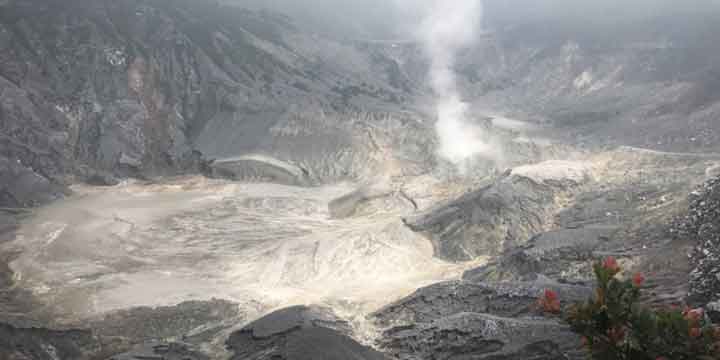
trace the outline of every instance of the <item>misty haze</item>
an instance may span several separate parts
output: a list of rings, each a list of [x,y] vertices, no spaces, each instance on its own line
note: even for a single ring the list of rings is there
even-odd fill
[[[0,0],[0,360],[162,360],[599,359],[719,359],[720,351],[720,0]]]

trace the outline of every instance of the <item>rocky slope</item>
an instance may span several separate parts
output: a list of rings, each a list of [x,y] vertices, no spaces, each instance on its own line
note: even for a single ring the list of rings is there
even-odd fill
[[[711,34],[717,31],[719,13],[709,12],[697,17],[677,16],[623,24],[586,24],[528,25],[505,32],[499,39],[498,51],[484,53],[497,60],[483,63],[498,64],[482,74],[500,74],[491,84],[507,78],[510,83],[495,89],[484,90],[486,102],[513,112],[526,112],[528,116],[546,120],[565,128],[569,132],[591,137],[607,145],[618,144],[638,146],[668,151],[718,152],[719,78],[718,60],[720,53],[711,43]]]
[[[717,228],[720,224],[720,178],[713,178],[691,193],[689,210],[686,215],[677,220],[674,230],[678,237],[689,237],[696,245],[692,253],[691,263],[693,267],[690,276],[690,298],[699,305],[711,304],[714,311],[720,311],[720,307],[716,307],[720,301],[720,254],[720,229]]]
[[[148,176],[208,170],[206,160],[239,156],[254,153],[296,163],[311,180],[351,177],[363,173],[358,164],[372,162],[374,153],[382,153],[390,130],[405,133],[399,141],[412,141],[422,148],[428,140],[414,139],[418,126],[405,117],[392,118],[391,112],[397,113],[411,88],[394,59],[381,52],[363,50],[301,31],[285,17],[195,1],[58,1],[37,0],[31,1],[7,1],[0,4],[0,81],[1,177],[0,206],[19,207],[41,203],[62,194],[62,186],[74,182],[113,183],[113,176]],[[260,160],[259,164],[275,168],[272,162]],[[383,129],[372,141],[376,127]]]
[[[666,151],[718,152],[718,116],[720,112],[720,52],[714,44],[714,35],[720,28],[718,7],[712,7],[700,14],[683,13],[634,21],[612,20],[581,21],[571,18],[538,20],[488,16],[485,23],[487,31],[474,47],[463,52],[455,68],[459,74],[465,99],[473,103],[475,111],[557,126],[567,135],[565,139],[591,145],[630,145]],[[409,60],[405,68],[416,77],[424,76],[425,63],[419,49],[408,45]]]

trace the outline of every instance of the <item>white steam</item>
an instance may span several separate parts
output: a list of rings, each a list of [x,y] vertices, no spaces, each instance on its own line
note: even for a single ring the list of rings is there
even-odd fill
[[[461,98],[454,69],[457,54],[463,48],[472,44],[480,27],[483,9],[481,0],[425,0],[422,4],[427,4],[418,31],[415,32],[431,62],[430,69],[430,84],[437,98],[436,103],[437,119],[436,130],[440,142],[439,155],[457,165],[464,165],[469,160],[477,156],[493,159],[498,152],[495,147],[488,143],[481,128],[471,124],[468,104],[463,102]],[[400,5],[410,5],[408,1],[399,0]]]

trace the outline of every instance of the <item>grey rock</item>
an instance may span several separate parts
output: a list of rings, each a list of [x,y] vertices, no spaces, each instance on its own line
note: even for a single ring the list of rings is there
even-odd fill
[[[520,177],[508,177],[491,186],[465,195],[459,199],[416,216],[404,219],[405,224],[414,231],[426,234],[433,241],[436,256],[452,260],[468,260],[483,255],[500,253],[505,249],[524,241],[540,231],[544,222],[543,213],[548,213],[552,199],[552,192],[550,188]]]
[[[209,360],[210,358],[194,350],[189,345],[178,343],[150,343],[138,347],[128,352],[110,357],[109,360]]]
[[[673,230],[677,236],[688,237],[696,244],[691,256],[692,270],[690,274],[690,292],[689,296],[692,301],[701,305],[720,300],[720,177],[708,181],[690,195],[690,205],[686,215],[678,219],[674,225]]]
[[[0,207],[28,207],[47,203],[64,195],[66,191],[63,186],[54,183],[26,166],[18,160],[13,160],[6,158],[0,156]]]
[[[85,181],[87,184],[97,186],[113,186],[118,185],[120,181],[112,175],[108,173],[102,172],[95,172],[87,177]]]
[[[720,323],[720,301],[715,301],[717,302],[711,302],[707,304],[706,304],[705,308],[707,312],[707,314],[713,323]]]
[[[16,231],[19,227],[19,222],[17,216],[12,212],[0,211],[0,244],[13,239]]]
[[[227,341],[227,346],[234,354],[231,359],[261,360],[265,359],[290,360],[340,359],[375,360],[387,359],[382,354],[358,343],[348,336],[350,331],[348,324],[339,319],[327,309],[315,307],[298,306],[279,310],[253,322],[242,329],[232,334]]]
[[[562,193],[569,193],[577,189],[585,180],[584,176],[577,177],[574,173],[570,176],[560,175],[546,178],[534,176],[536,172],[532,167],[525,167],[520,173],[507,176],[486,187],[476,190],[446,204],[431,209],[411,218],[404,219],[405,224],[414,231],[424,233],[432,240],[438,257],[453,260],[468,260],[484,255],[498,255],[504,251],[526,243],[535,235],[542,233],[557,209],[555,198]],[[541,164],[536,167],[545,168]]]
[[[101,354],[101,344],[90,331],[82,330],[69,330],[61,331],[36,328],[17,328],[10,325],[0,323],[0,358],[6,359],[29,360],[78,360],[93,359]]]
[[[209,301],[187,301],[174,306],[156,307],[140,307],[115,311],[86,321],[82,324],[92,329],[97,335],[109,338],[121,339],[130,344],[142,344],[148,341],[180,341],[184,343],[196,345],[210,342],[220,333],[246,320],[245,316],[240,310],[238,304],[221,300],[211,300]]]
[[[142,160],[146,153],[146,138],[143,130],[144,124],[148,119],[148,115],[142,104],[130,101],[119,101],[108,106],[106,111],[102,116],[98,158],[102,167],[106,169],[113,169],[119,165],[124,165],[136,169],[142,166]]]
[[[380,347],[398,359],[530,359],[556,360],[574,358],[580,358],[581,353],[572,349],[577,347],[579,342],[566,327],[553,320],[522,318],[507,318],[475,313],[458,313],[426,323],[420,323],[391,329],[385,332],[383,338],[380,342]]]
[[[267,156],[256,156],[249,155],[240,157],[211,162],[211,176],[215,177],[235,180],[276,183],[285,185],[306,186],[311,184],[311,180],[307,171],[299,166]]]
[[[595,257],[594,252],[604,244],[609,241],[619,227],[615,226],[592,225],[587,227],[575,229],[563,229],[542,233],[532,238],[527,244],[508,251],[486,265],[469,271],[464,274],[464,278],[475,281],[523,281],[534,280],[541,276],[568,281],[589,281],[592,277],[590,264]]]
[[[537,298],[547,289],[556,290],[563,302],[571,303],[585,299],[592,294],[589,287],[560,284],[547,279],[540,279],[532,282],[483,283],[465,280],[441,283],[420,289],[413,294],[383,308],[370,316],[379,327],[386,329],[377,344],[380,348],[399,359],[449,359],[462,358],[485,359],[559,359],[574,358],[582,355],[577,349],[578,338],[563,325],[555,320],[538,318]]]
[[[372,319],[382,326],[386,326],[428,322],[454,314],[468,312],[489,314],[506,317],[527,316],[537,313],[536,302],[545,289],[552,289],[558,293],[563,302],[571,303],[587,299],[591,294],[590,287],[562,284],[546,279],[539,279],[531,282],[478,282],[470,280],[453,281],[440,283],[421,288],[411,295],[387,306],[372,314]]]

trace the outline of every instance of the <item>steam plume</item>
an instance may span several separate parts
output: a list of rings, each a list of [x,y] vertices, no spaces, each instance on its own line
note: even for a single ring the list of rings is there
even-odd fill
[[[427,12],[424,13],[419,29],[416,33],[423,46],[425,51],[431,62],[430,71],[430,84],[437,98],[436,103],[437,118],[436,130],[440,142],[439,155],[444,158],[458,165],[464,164],[468,160],[478,155],[488,158],[494,158],[492,147],[483,140],[482,130],[468,121],[468,105],[462,101],[458,88],[455,74],[453,69],[458,51],[472,43],[481,24],[482,12],[482,0],[428,0]]]

